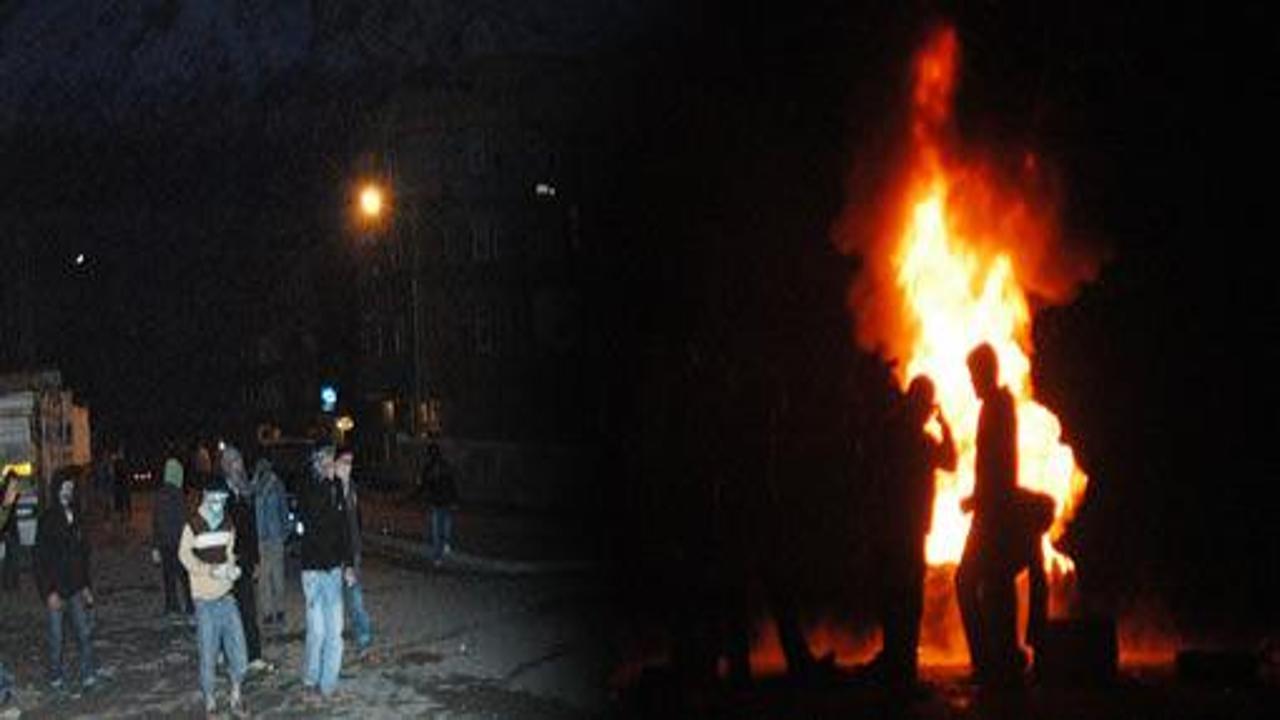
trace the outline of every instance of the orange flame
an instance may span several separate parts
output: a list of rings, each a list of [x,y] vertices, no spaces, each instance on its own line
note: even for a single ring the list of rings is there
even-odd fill
[[[1088,481],[1068,447],[1060,442],[1061,428],[1055,415],[1034,400],[1031,378],[1031,292],[1049,299],[1062,299],[1094,269],[1070,263],[1054,264],[1056,233],[1052,204],[1044,197],[1038,177],[1042,163],[1030,152],[1021,157],[1015,182],[1003,181],[992,167],[960,156],[947,141],[960,47],[954,28],[936,31],[915,59],[908,161],[904,182],[885,206],[893,209],[884,229],[862,249],[866,265],[852,296],[862,343],[899,359],[897,380],[904,386],[917,374],[928,374],[936,385],[939,404],[954,430],[960,464],[957,473],[939,473],[932,528],[926,546],[930,565],[954,564],[960,557],[971,518],[959,510],[960,499],[972,492],[976,429],[980,406],[969,380],[965,357],[978,343],[991,343],[999,357],[1001,380],[1016,398],[1018,417],[1019,482],[1023,486],[1052,496],[1056,502],[1055,523],[1043,541],[1048,571],[1055,574],[1072,572],[1072,560],[1051,547],[1075,512]]]

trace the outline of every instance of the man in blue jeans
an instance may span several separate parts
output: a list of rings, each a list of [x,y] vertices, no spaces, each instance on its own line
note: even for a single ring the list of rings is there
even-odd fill
[[[232,593],[234,583],[241,573],[236,563],[234,525],[226,513],[226,504],[230,493],[224,479],[216,477],[206,485],[200,505],[183,529],[178,552],[179,560],[189,573],[198,631],[200,684],[206,712],[211,717],[216,710],[216,700],[214,692],[216,658],[220,650],[225,653],[231,682],[229,701],[230,710],[235,717],[248,716],[241,695],[241,687],[248,663],[246,644],[238,605]]]
[[[445,459],[438,444],[433,442],[427,447],[427,457],[422,470],[418,493],[425,496],[428,510],[430,556],[433,562],[438,565],[442,562],[444,555],[452,552],[453,534],[453,512],[458,502],[458,492],[451,468]]]
[[[348,446],[338,450],[335,457],[335,473],[341,482],[346,502],[346,515],[353,562],[353,580],[344,584],[344,599],[350,614],[354,632],[358,658],[365,658],[372,643],[372,622],[364,606],[361,571],[361,521],[355,486],[352,480],[353,452]]]
[[[303,528],[301,551],[302,583],[306,606],[306,629],[303,671],[303,690],[310,705],[334,696],[342,663],[344,611],[343,583],[354,584],[355,578],[345,498],[341,481],[336,477],[335,450],[333,442],[322,442],[312,454],[312,477],[304,483],[300,493],[300,512]]]
[[[49,683],[55,689],[61,689],[64,685],[62,659],[64,614],[69,616],[74,629],[79,654],[81,686],[87,689],[98,683],[92,655],[90,610],[94,600],[90,587],[89,548],[84,534],[80,516],[74,505],[74,478],[68,474],[55,478],[50,491],[56,493],[38,522],[35,552],[35,564],[37,584],[48,611],[48,636]]]

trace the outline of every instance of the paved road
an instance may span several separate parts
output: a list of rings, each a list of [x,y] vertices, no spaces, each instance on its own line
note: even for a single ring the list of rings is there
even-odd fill
[[[606,628],[604,598],[589,575],[546,573],[514,575],[434,569],[413,560],[390,560],[368,557],[365,577],[366,601],[376,626],[378,663],[346,663],[340,684],[352,697],[318,711],[301,707],[299,672],[303,641],[301,589],[295,576],[289,583],[288,627],[267,641],[264,652],[281,670],[247,683],[246,698],[255,717],[327,717],[576,718],[596,715],[607,702],[604,691],[607,665],[599,639]],[[194,630],[162,619],[159,569],[150,564],[146,545],[150,495],[135,495],[135,520],[127,533],[95,528],[94,580],[97,597],[95,651],[112,678],[105,686],[86,693],[54,693],[44,688],[44,615],[28,577],[17,594],[0,594],[0,660],[16,674],[21,717],[200,717]]]

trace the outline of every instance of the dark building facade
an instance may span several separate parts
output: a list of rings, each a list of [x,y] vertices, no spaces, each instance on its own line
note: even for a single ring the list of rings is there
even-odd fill
[[[540,476],[568,477],[579,474],[593,451],[600,396],[596,319],[590,306],[603,246],[594,220],[600,212],[617,118],[626,101],[599,65],[580,60],[520,54],[486,56],[447,70],[427,73],[391,103],[371,128],[371,151],[356,174],[387,188],[390,206],[385,222],[355,231],[362,246],[359,379],[363,400],[361,438],[386,461],[409,455],[429,436],[439,436],[454,452],[474,493],[497,502],[554,502]]]

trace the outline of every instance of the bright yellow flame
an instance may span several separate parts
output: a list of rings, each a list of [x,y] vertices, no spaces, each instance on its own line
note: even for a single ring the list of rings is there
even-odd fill
[[[918,331],[901,380],[905,383],[918,374],[929,375],[936,385],[938,401],[955,432],[959,461],[957,473],[939,473],[933,523],[926,547],[929,564],[958,563],[971,519],[959,510],[960,499],[972,493],[976,430],[980,406],[969,379],[966,358],[973,347],[987,341],[996,349],[1002,381],[1016,398],[1018,419],[1019,485],[1053,496],[1058,506],[1050,536],[1058,537],[1071,515],[1088,479],[1076,465],[1071,449],[1060,442],[1060,424],[1054,415],[1032,399],[1029,358],[1025,350],[1031,317],[1026,295],[1018,283],[1009,257],[999,253],[986,258],[968,248],[976,247],[947,221],[947,182],[940,171],[919,190],[895,264],[896,276],[906,307]],[[1069,572],[1073,567],[1070,559],[1052,549],[1047,536],[1043,541],[1050,571]]]
[[[1088,479],[1076,465],[1072,450],[1060,442],[1061,428],[1056,416],[1033,400],[1030,357],[1031,310],[1015,253],[1051,241],[1049,218],[1039,217],[1021,187],[1009,189],[996,185],[986,167],[951,152],[949,122],[959,60],[959,43],[954,29],[945,28],[933,35],[916,58],[908,172],[904,176],[902,215],[892,221],[890,269],[895,289],[889,344],[900,359],[898,380],[904,388],[919,373],[933,379],[939,404],[953,429],[959,457],[956,473],[938,472],[933,522],[925,550],[930,565],[954,564],[960,560],[971,517],[960,511],[960,500],[973,492],[976,430],[981,406],[969,378],[966,357],[977,344],[990,343],[999,358],[1000,381],[1015,397],[1018,420],[1019,485],[1051,496],[1056,502],[1054,523],[1043,542],[1048,570],[1061,574],[1073,570],[1071,559],[1053,550],[1049,540],[1059,538],[1082,496]],[[941,434],[936,424],[929,431]]]
[[[34,471],[33,463],[29,462],[6,464],[0,470],[0,477],[7,474],[12,470],[16,475],[24,477],[31,476]]]
[[[367,184],[361,191],[359,197],[360,210],[363,215],[368,218],[375,218],[380,216],[384,207],[384,200],[383,191],[378,186],[371,184]]]

